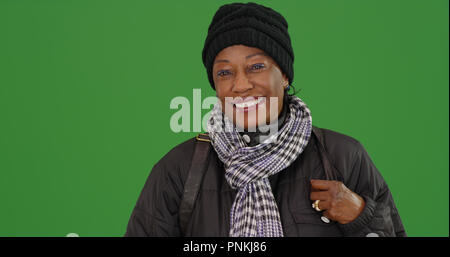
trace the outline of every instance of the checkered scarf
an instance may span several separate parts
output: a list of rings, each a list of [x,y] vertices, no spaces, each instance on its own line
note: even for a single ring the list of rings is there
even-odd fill
[[[233,237],[283,237],[283,232],[278,207],[272,192],[268,177],[277,173],[289,166],[300,154],[306,146],[311,135],[312,123],[310,112],[305,103],[296,96],[288,96],[290,113],[286,118],[284,125],[273,135],[277,139],[273,141],[267,140],[253,147],[247,146],[236,129],[228,118],[222,113],[220,100],[214,107],[207,125],[212,144],[220,159],[224,164],[226,178],[230,186],[238,191],[231,210],[230,230],[229,235]]]

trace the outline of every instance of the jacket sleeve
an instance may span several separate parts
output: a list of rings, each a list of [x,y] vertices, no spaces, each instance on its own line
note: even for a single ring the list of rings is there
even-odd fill
[[[126,232],[124,236],[129,237],[160,236],[180,236],[180,231],[178,223],[178,208],[181,196],[181,192],[182,188],[179,180],[170,169],[177,168],[170,165],[166,165],[163,159],[154,166],[142,190],[129,220]]]
[[[358,146],[354,158],[353,167],[344,182],[347,187],[362,197],[365,201],[365,206],[361,214],[352,222],[345,224],[337,224],[345,236],[379,236],[384,237],[407,236],[395,204],[391,193],[386,183],[363,147],[358,141]]]

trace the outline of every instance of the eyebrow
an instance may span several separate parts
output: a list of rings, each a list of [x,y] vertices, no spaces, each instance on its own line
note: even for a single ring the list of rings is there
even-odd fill
[[[262,52],[258,52],[260,53],[255,53],[247,56],[244,58],[248,59],[255,56],[260,55],[264,56],[268,56],[268,55]],[[217,60],[213,63],[224,62],[229,63],[229,60],[223,59],[219,60]]]

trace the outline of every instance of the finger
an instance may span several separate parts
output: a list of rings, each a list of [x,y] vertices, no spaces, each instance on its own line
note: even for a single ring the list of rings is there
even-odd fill
[[[321,214],[330,220],[333,220],[332,215],[331,215],[329,210],[327,208],[327,211],[325,211]]]
[[[331,197],[330,196],[328,191],[314,191],[316,192],[311,192],[310,195],[310,200],[327,200]]]
[[[332,181],[326,180],[320,180],[312,179],[311,182],[311,187],[312,189],[321,190],[328,190],[332,185]]]
[[[325,211],[329,209],[330,209],[330,201],[319,201],[319,205],[318,206],[320,210]]]
[[[320,201],[319,202],[318,206],[320,210],[321,211],[325,211],[329,209],[330,207],[330,201],[325,201],[327,200],[323,201],[322,200]]]

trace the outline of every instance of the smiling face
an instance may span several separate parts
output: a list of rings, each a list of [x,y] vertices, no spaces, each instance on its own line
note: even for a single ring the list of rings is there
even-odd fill
[[[274,60],[263,51],[257,48],[240,45],[233,45],[222,50],[216,57],[213,66],[213,78],[217,96],[220,100],[222,104],[222,109],[227,116],[232,119],[235,125],[246,130],[251,130],[261,125],[268,124],[278,118],[283,106],[284,89],[288,86],[288,80]]]

